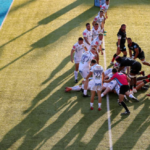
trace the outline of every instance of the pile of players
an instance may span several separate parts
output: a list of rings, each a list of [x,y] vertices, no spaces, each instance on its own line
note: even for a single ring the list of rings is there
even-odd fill
[[[114,67],[107,69],[104,73],[103,67],[99,65],[99,55],[100,51],[103,56],[103,50],[102,46],[103,42],[103,36],[105,36],[107,32],[103,29],[106,21],[108,17],[107,15],[107,11],[109,7],[109,0],[105,0],[107,1],[102,5],[100,5],[100,10],[98,14],[94,19],[92,23],[93,27],[91,31],[90,23],[86,23],[86,28],[83,32],[83,38],[81,37],[78,38],[78,42],[74,45],[71,51],[71,62],[75,62],[75,69],[74,73],[75,79],[75,83],[79,82],[78,81],[78,71],[84,79],[81,86],[80,85],[72,87],[66,87],[65,92],[73,91],[83,91],[83,97],[89,97],[87,90],[91,90],[91,94],[90,109],[92,110],[94,109],[93,105],[94,101],[95,93],[96,92],[98,96],[98,110],[101,110],[102,97],[104,97],[107,93],[112,92],[117,93],[119,97],[118,104],[124,107],[126,111],[121,115],[129,115],[130,111],[129,110],[124,102],[124,98],[127,102],[127,96],[132,99],[138,102],[138,99],[132,95],[138,91],[136,90],[142,89],[146,90],[150,87],[145,84],[150,82],[150,75],[146,76],[144,74],[144,71],[141,71],[142,66],[139,62],[134,59],[139,58],[144,65],[150,66],[150,64],[145,61],[145,56],[143,51],[138,44],[134,43],[131,38],[126,38],[126,25],[122,24],[117,35],[118,39],[117,44],[116,42],[117,48],[117,52],[115,53],[111,63]],[[127,39],[128,45],[130,58],[126,57],[127,55],[125,44]],[[136,75],[143,75],[142,77],[137,78]],[[123,57],[118,56],[122,51]],[[72,58],[74,53],[74,59]],[[116,63],[113,62],[116,60]]]

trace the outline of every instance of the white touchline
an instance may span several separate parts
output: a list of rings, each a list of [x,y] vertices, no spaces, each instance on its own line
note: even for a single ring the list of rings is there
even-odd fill
[[[108,124],[109,138],[109,142],[110,150],[113,150],[112,139],[111,128],[111,124],[110,111],[109,99],[109,95],[108,94],[106,95],[107,101],[107,110],[108,120]],[[104,68],[106,71],[106,54],[104,49]],[[105,41],[103,37],[103,47],[105,50]]]
[[[13,4],[14,0],[13,0],[10,6],[4,19],[0,27],[0,29],[1,29],[4,23],[9,12]]]

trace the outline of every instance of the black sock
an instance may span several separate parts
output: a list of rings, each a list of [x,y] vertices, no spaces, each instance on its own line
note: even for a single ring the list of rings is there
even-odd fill
[[[124,108],[128,113],[129,111],[125,103],[122,101],[121,103]]]
[[[117,55],[118,54],[114,54],[114,59]]]
[[[134,88],[136,88],[136,84],[134,84]]]
[[[130,90],[132,90],[132,85],[130,85]]]
[[[126,55],[122,56],[125,57],[126,57]]]

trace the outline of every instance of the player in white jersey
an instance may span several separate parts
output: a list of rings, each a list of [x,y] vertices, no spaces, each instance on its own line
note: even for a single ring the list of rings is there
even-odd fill
[[[82,55],[81,60],[79,64],[79,71],[81,75],[84,79],[86,78],[90,71],[90,63],[92,59],[95,59],[94,52],[95,54],[95,50],[92,49],[92,50],[84,52]],[[85,81],[84,86],[84,90],[83,97],[89,97],[87,94],[88,81]]]
[[[78,79],[78,73],[79,63],[81,59],[82,53],[86,50],[87,50],[83,43],[83,38],[81,37],[80,36],[77,43],[73,45],[73,47],[71,51],[71,61],[73,64],[73,53],[75,53],[74,56],[75,69],[74,73],[75,79],[75,83],[79,82],[78,81],[77,77]]]
[[[95,94],[95,92],[97,92],[98,98],[98,109],[100,112],[101,108],[101,104],[102,100],[101,95],[102,86],[104,78],[104,76],[103,67],[97,64],[96,60],[92,60],[91,63],[91,67],[92,65],[90,72],[86,78],[87,81],[89,77],[93,74],[93,85],[91,87],[91,99],[90,106],[92,111],[93,109],[93,105]]]
[[[84,43],[87,49],[89,50],[92,39],[92,33],[90,25],[90,23],[87,23],[86,25],[86,29],[83,31]]]
[[[94,27],[95,23],[98,23],[100,28],[101,28],[104,33],[104,29],[103,31],[104,27],[104,23],[105,19],[103,14],[103,10],[100,10],[100,14],[95,17],[92,24],[93,24]]]
[[[101,50],[101,55],[103,55],[102,46],[103,35],[104,34],[100,33],[97,38],[96,38],[92,41],[90,49],[94,47],[97,51],[99,53]]]
[[[106,76],[110,73],[112,72],[112,68],[108,68],[104,73],[105,77]]]
[[[103,10],[104,14],[104,17],[107,19],[108,18],[107,13],[107,11],[109,7],[109,0],[105,0],[107,1],[101,6],[100,10]],[[99,16],[100,11],[98,14]]]
[[[99,23],[95,23],[95,24],[92,29],[92,41],[96,38],[97,38],[100,33],[102,33],[102,31],[98,24]]]

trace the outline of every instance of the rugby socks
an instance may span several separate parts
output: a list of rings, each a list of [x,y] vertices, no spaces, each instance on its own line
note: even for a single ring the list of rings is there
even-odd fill
[[[115,53],[111,62],[114,62],[115,58],[117,55]]]
[[[132,85],[130,85],[130,91],[132,91]]]
[[[78,76],[78,71],[74,71],[75,80],[77,80]]]
[[[87,90],[84,90],[84,95],[87,95]]]
[[[126,112],[130,112],[129,111],[125,103],[122,101],[121,103],[124,108],[126,111]]]
[[[150,82],[150,77],[149,79],[143,80],[143,81],[145,84]]]
[[[90,103],[90,107],[93,107],[93,103]]]
[[[131,94],[130,93],[129,98],[133,98],[135,97]]]
[[[104,97],[104,94],[102,92],[101,97]]]
[[[123,57],[126,57],[126,55],[123,55]]]
[[[101,103],[98,103],[98,108],[101,108]]]
[[[80,91],[81,89],[82,88],[78,85],[71,88],[73,89],[71,90],[76,91]]]

